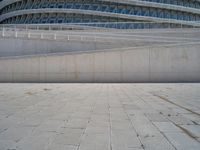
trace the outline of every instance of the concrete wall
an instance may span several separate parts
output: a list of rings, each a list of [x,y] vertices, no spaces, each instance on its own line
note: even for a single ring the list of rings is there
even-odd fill
[[[200,81],[200,44],[196,44],[194,45],[188,45],[164,47],[139,48],[133,49],[110,51],[87,53],[79,53],[58,55],[30,57],[12,58],[0,58],[0,82],[195,82]]]
[[[62,42],[64,41],[49,40],[33,39],[29,40],[27,39],[7,38],[0,38],[0,57],[11,56],[31,55],[38,54],[44,54],[61,52],[74,51],[84,51],[93,50],[108,49],[118,47],[123,47],[124,45],[120,43],[118,44],[119,43],[105,42],[101,42],[87,41],[73,40]],[[74,37],[69,37],[72,38]]]

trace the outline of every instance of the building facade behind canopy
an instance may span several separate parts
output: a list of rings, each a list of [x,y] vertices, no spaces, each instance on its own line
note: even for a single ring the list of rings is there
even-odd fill
[[[149,27],[155,24],[151,23],[156,23],[160,27],[183,27],[200,26],[200,0],[0,0],[0,23],[3,24],[62,24],[79,23],[83,24],[88,23],[106,27],[123,28],[144,28],[145,25]],[[141,22],[139,23],[132,23],[134,22]]]

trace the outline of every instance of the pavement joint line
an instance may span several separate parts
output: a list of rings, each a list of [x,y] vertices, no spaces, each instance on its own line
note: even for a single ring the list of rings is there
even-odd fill
[[[89,119],[87,122],[87,124],[81,136],[79,146],[78,144],[77,150],[79,150],[81,145],[81,141],[82,141],[84,136],[86,133],[86,132],[88,125],[91,121],[91,113]],[[94,104],[90,111],[91,112],[93,112],[94,106]],[[88,96],[84,97],[87,98],[87,97]]]
[[[173,143],[169,140],[165,134],[158,129],[159,128],[155,126],[152,121],[148,118],[147,118],[155,128],[157,128],[161,135],[165,136],[164,137],[175,150],[178,150]],[[136,96],[140,99],[145,103],[147,102],[145,101],[143,101],[145,100],[141,97],[137,95]],[[125,90],[120,89],[125,93],[128,97],[128,95],[125,91]],[[160,113],[160,112],[156,110],[158,113],[159,115]],[[153,106],[152,109],[154,109]],[[145,113],[144,115],[146,116]],[[172,123],[174,124],[173,121]],[[129,96],[129,98],[130,98],[130,97]],[[163,116],[163,115],[162,114],[162,116]],[[132,122],[132,121],[131,120],[131,122]],[[170,122],[171,122],[171,121],[170,120]]]
[[[178,150],[175,146],[168,138],[164,133],[165,132],[160,131],[158,127],[154,124],[152,123],[154,127],[158,129],[158,130],[164,137],[164,139],[165,137],[167,141],[172,145],[175,150]],[[171,121],[170,120],[170,122],[171,122]],[[174,124],[174,123],[173,122],[173,124]]]
[[[195,112],[191,110],[190,109],[180,105],[171,101],[165,97],[163,96],[161,96],[157,94],[152,93],[153,95],[154,96],[155,96],[167,102],[179,107],[192,113],[198,116],[200,116],[200,113]]]
[[[200,140],[199,142],[198,137],[195,137],[195,135],[186,129],[177,124],[173,124],[175,125],[180,129],[191,138],[195,140],[200,143]]]
[[[125,109],[123,107],[123,109],[126,114],[126,115],[128,118],[133,128],[133,129],[135,132],[140,143],[142,149],[145,150],[145,146],[143,142],[142,143],[142,139],[141,139],[139,134],[136,129],[133,122],[131,120],[129,115]],[[121,88],[120,88],[124,95],[129,99],[131,99],[127,93]],[[120,103],[122,106],[121,100]],[[118,93],[117,92],[117,94],[118,94]]]
[[[106,94],[107,92],[107,96],[106,96],[108,108],[109,114],[109,150],[113,150],[112,145],[112,131],[111,118],[110,107],[109,100],[109,96],[110,90],[108,84],[106,88],[107,88]]]
[[[178,111],[179,115],[186,114],[184,110],[159,98],[154,96],[152,93],[159,95],[167,95],[173,102],[187,106],[187,103],[193,111],[199,111],[199,107],[194,107],[199,104],[199,94],[200,84],[163,84],[141,84],[49,84],[52,90],[47,90],[48,92],[38,94],[38,101],[35,96],[31,95],[23,99],[19,97],[24,94],[28,89],[49,89],[48,84],[1,84],[0,89],[0,93],[5,93],[0,98],[0,112],[0,128],[3,129],[2,123],[8,124],[8,131],[0,133],[0,150],[5,144],[7,150],[17,147],[17,149],[24,146],[27,148],[30,140],[31,146],[37,136],[41,139],[46,137],[50,136],[49,142],[44,139],[33,145],[42,145],[39,149],[43,149],[43,146],[50,150],[52,146],[56,146],[55,150],[62,148],[78,150],[78,145],[68,144],[72,140],[76,142],[80,141],[79,148],[81,150],[85,148],[92,149],[92,146],[96,146],[96,149],[103,149],[101,144],[105,145],[107,150],[119,150],[138,149],[145,150],[150,149],[159,150],[159,148],[174,150],[185,149],[189,149],[198,150],[200,146],[199,130],[199,126],[194,124],[188,125],[187,121],[200,121],[198,116],[192,113],[186,113],[190,116],[182,116],[183,122],[180,126],[183,130],[178,127],[173,121],[168,119],[167,114],[175,115]],[[106,116],[106,128],[101,129],[98,124],[92,124],[93,128],[84,121],[87,125],[83,128],[89,130],[85,133],[89,136],[92,130],[92,136],[88,139],[83,138],[83,129],[78,135],[78,137],[68,137],[69,139],[58,141],[57,137],[59,133],[63,133],[61,137],[66,135],[77,125],[77,122],[66,130],[61,127],[67,124],[61,121],[67,116],[73,119],[79,118],[79,114],[87,112],[85,117],[92,116],[96,120],[95,112],[101,116],[99,121],[103,121]],[[16,129],[17,121],[21,122],[23,116],[35,124],[32,118],[38,117],[45,122],[41,122],[40,126],[26,126],[26,129],[35,131],[24,135]],[[17,144],[6,145],[8,141],[1,140],[5,138],[16,140],[15,136],[23,138]],[[93,141],[93,136],[96,137],[96,132],[104,134],[99,138],[103,141]],[[53,124],[53,128],[49,129],[44,123],[49,120]],[[14,115],[10,118],[5,118],[6,114],[12,111]],[[166,122],[154,117],[159,116],[166,118]],[[19,106],[23,105],[26,109],[22,112]],[[156,114],[152,119],[148,114]],[[173,89],[169,91],[166,89],[171,86]],[[57,131],[57,133],[49,133],[49,131]],[[40,129],[48,130],[41,133]],[[49,117],[45,119],[48,113],[51,113]],[[111,143],[112,149],[108,148]],[[12,131],[13,127],[17,133]],[[114,131],[112,137],[110,132]],[[104,114],[103,119],[100,113]],[[72,107],[72,111],[67,109]],[[144,146],[141,145],[140,138]],[[57,142],[62,143],[60,146]],[[135,116],[130,115],[135,113]],[[127,121],[123,122],[124,118]],[[57,123],[56,117],[59,121]],[[179,120],[179,116],[176,118]],[[126,119],[130,117],[130,120]],[[21,126],[23,131],[23,126]],[[120,120],[118,125],[119,118]]]

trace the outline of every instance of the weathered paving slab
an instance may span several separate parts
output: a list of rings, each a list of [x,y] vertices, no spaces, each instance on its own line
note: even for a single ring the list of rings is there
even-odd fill
[[[0,150],[200,150],[200,84],[0,84]]]

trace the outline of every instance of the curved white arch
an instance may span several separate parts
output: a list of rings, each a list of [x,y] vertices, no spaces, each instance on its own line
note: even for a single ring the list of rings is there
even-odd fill
[[[128,4],[137,6],[141,6],[155,8],[159,8],[163,9],[180,11],[185,12],[197,14],[200,14],[200,10],[195,8],[190,7],[186,7],[177,5],[168,4],[152,2],[145,1],[133,0],[103,0],[101,1],[110,2],[114,2],[124,4]],[[4,1],[0,2],[0,9],[1,9],[10,4],[20,1],[23,1],[21,0],[2,0]]]
[[[89,10],[71,9],[50,8],[48,9],[35,9],[21,10],[15,11],[5,14],[2,15],[0,19],[0,22],[11,17],[13,17],[21,15],[29,14],[46,13],[68,13],[81,14],[96,15],[101,16],[114,17],[118,18],[134,20],[145,21],[151,21],[161,23],[171,23],[176,24],[191,25],[200,26],[200,23],[195,22],[191,21],[185,21],[173,19],[168,19],[153,17],[142,16],[132,15],[120,14],[114,13],[104,12]]]

